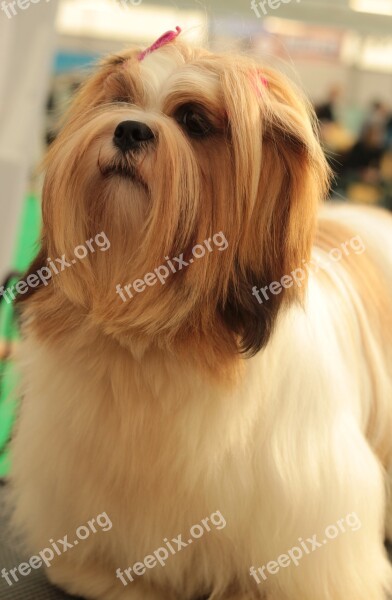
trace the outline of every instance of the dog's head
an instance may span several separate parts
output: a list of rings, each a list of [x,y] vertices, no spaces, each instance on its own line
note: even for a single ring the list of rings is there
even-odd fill
[[[54,277],[49,286],[38,291],[35,301],[49,293],[64,296],[113,336],[150,339],[159,344],[182,347],[207,339],[209,345],[233,355],[239,351],[255,353],[267,342],[280,307],[299,298],[300,288],[286,289],[261,305],[252,294],[252,286],[262,287],[280,279],[309,259],[317,206],[326,192],[328,169],[315,132],[311,111],[303,96],[283,76],[243,56],[222,55],[190,47],[178,39],[145,55],[134,49],[108,58],[78,93],[64,127],[49,151],[43,201],[44,226],[42,251],[30,272],[47,263],[47,257],[74,256],[74,248],[103,231],[110,241],[110,251],[89,253],[83,261]]]

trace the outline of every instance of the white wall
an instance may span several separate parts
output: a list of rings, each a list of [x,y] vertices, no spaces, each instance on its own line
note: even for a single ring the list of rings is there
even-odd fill
[[[55,35],[54,25],[57,8],[57,2],[48,3],[43,0],[38,4],[32,4],[23,11],[17,6],[18,13],[9,19],[4,12],[0,11],[0,47],[1,51],[0,72],[0,279],[10,269],[13,252],[22,208],[31,169],[34,163],[34,153],[42,126],[42,120],[48,89],[49,75],[51,70]]]

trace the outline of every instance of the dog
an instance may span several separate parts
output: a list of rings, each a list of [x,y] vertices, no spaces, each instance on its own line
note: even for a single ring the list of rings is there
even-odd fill
[[[19,352],[23,399],[12,449],[11,494],[14,526],[35,554],[77,528],[104,510],[113,525],[109,533],[91,536],[73,550],[57,551],[46,573],[52,582],[70,593],[93,600],[251,600],[385,600],[392,587],[391,569],[384,546],[385,532],[391,536],[389,489],[392,455],[392,218],[382,210],[325,205],[331,174],[320,144],[313,111],[303,94],[285,76],[247,56],[215,53],[188,45],[178,30],[167,33],[147,50],[133,49],[106,58],[77,94],[62,129],[48,153],[43,194],[43,228],[41,249],[26,279],[58,257],[74,257],[76,247],[102,231],[111,243],[107,252],[95,252],[20,295],[23,337]],[[169,540],[186,540],[192,527],[203,522],[203,539],[189,539],[180,551]],[[170,559],[151,561],[171,545]]]

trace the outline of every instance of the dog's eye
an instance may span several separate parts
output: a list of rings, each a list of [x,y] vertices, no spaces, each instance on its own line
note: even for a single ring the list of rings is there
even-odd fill
[[[203,137],[210,133],[212,128],[211,124],[207,120],[203,115],[193,110],[189,110],[183,114],[182,119],[182,123],[189,135],[193,137]]]
[[[177,114],[177,120],[184,128],[190,137],[198,138],[206,136],[212,132],[213,128],[211,124],[206,117],[200,110],[190,107],[183,107]]]

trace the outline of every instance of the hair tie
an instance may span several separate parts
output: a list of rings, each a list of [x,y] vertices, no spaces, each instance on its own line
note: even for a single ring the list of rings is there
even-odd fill
[[[169,43],[173,41],[181,32],[181,27],[177,26],[175,31],[168,31],[161,36],[158,40],[145,50],[138,55],[138,60],[141,61],[149,54]]]
[[[261,94],[260,83],[261,83],[263,87],[267,88],[269,87],[269,83],[266,78],[262,75],[260,71],[252,71],[250,75],[250,78],[252,86],[257,96],[261,96]]]

